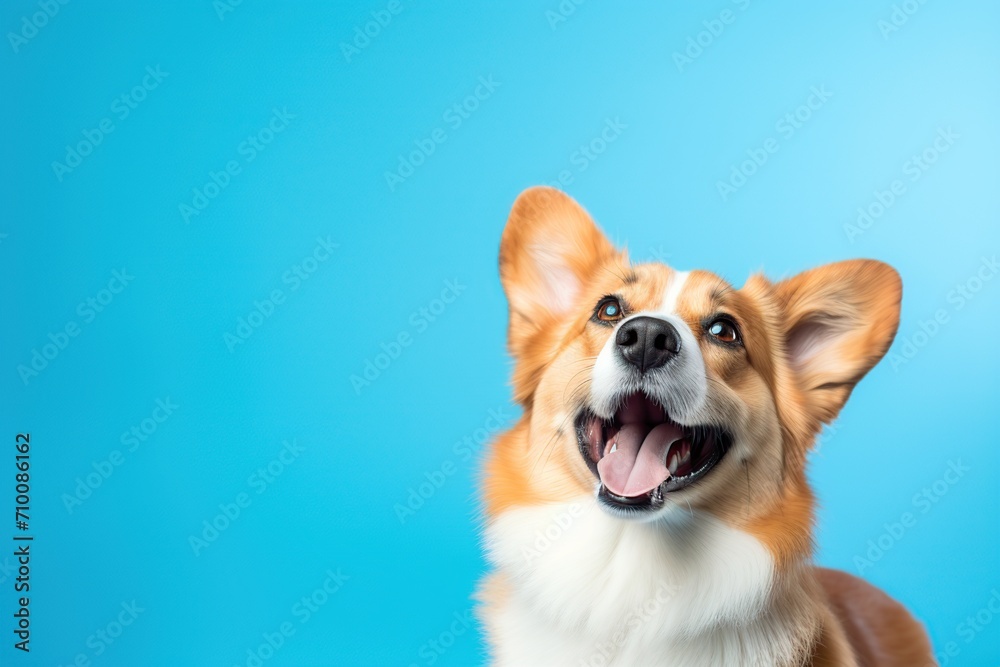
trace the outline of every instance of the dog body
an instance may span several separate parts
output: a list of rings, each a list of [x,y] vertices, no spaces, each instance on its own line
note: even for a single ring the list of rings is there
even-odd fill
[[[494,571],[480,588],[481,612],[495,665],[617,665],[904,666],[934,665],[925,633],[903,608],[859,579],[811,567],[813,499],[805,478],[806,455],[821,425],[835,418],[854,385],[885,353],[897,328],[901,288],[897,273],[882,263],[861,260],[828,265],[776,284],[755,275],[739,291],[708,271],[680,272],[661,264],[633,264],[610,244],[580,207],[559,191],[537,187],[516,201],[501,244],[501,276],[510,304],[509,345],[515,363],[513,387],[525,415],[495,443],[485,469],[486,547]]]

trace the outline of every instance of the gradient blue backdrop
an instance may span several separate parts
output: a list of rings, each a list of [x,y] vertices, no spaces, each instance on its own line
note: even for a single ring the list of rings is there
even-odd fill
[[[51,3],[11,0],[0,10],[4,134],[0,204],[2,453],[0,457],[0,513],[13,515],[13,434],[29,429],[33,442],[31,654],[13,651],[14,573],[0,556],[0,653],[3,664],[64,665],[82,655],[94,665],[243,665],[284,622],[295,631],[263,665],[471,665],[483,660],[482,634],[465,619],[483,567],[476,523],[476,460],[493,411],[509,419],[506,307],[495,269],[498,241],[511,201],[526,186],[559,179],[635,257],[715,270],[739,284],[755,269],[779,277],[828,261],[864,255],[891,262],[904,276],[905,296],[895,364],[884,362],[862,383],[810,465],[819,498],[818,561],[865,576],[904,602],[927,623],[938,650],[953,642],[949,665],[981,666],[1000,656],[1000,620],[987,610],[1000,586],[997,423],[1000,281],[987,261],[1000,251],[997,155],[1000,150],[1000,7],[984,1],[909,3],[894,19],[892,2],[514,3],[480,6],[457,2],[262,3]],[[780,148],[725,202],[716,185],[771,136]],[[242,492],[252,502],[197,556],[189,540]],[[225,337],[277,288],[285,298],[246,340],[229,350]],[[167,398],[179,407],[133,452],[120,439]],[[844,229],[898,178],[907,189],[859,236]],[[81,328],[36,376],[18,373],[70,320]],[[196,217],[179,210],[232,160],[239,170]],[[107,118],[114,129],[68,174],[53,166]],[[958,137],[915,182],[906,164],[949,128]],[[117,449],[122,463],[78,506],[65,498]],[[790,136],[775,125],[823,86],[832,95]],[[297,289],[286,276],[327,237],[338,246]],[[92,321],[86,306],[122,268],[135,277]],[[350,577],[303,621],[299,600],[323,586],[328,570]],[[386,178],[418,144],[445,138],[400,184]],[[273,464],[287,439],[305,449],[261,489],[255,470]],[[142,84],[149,66],[165,74],[124,119],[119,96]],[[109,645],[98,638],[132,601],[144,611]],[[287,119],[261,151],[240,144],[267,126],[276,108]],[[412,516],[397,513],[430,474],[437,487]],[[577,151],[599,137],[610,119],[615,137],[593,160]],[[493,81],[465,118],[447,110],[477,91],[481,78]],[[385,366],[368,386],[351,384],[371,360]],[[402,335],[409,342],[391,362],[376,356]],[[374,13],[386,24],[366,41],[358,36]],[[676,64],[690,40],[704,44],[689,63]],[[450,304],[436,303],[449,280],[461,292]],[[919,333],[940,309],[948,320],[929,335]],[[942,481],[952,461],[968,469],[952,484]],[[728,9],[721,35],[700,34]],[[907,511],[915,517],[902,533],[891,526]],[[0,529],[4,545],[15,531],[12,517]],[[933,505],[917,496],[937,482]],[[971,280],[969,299],[953,291]]]

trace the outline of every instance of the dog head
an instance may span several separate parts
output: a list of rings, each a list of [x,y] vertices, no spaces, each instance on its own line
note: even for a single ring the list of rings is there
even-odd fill
[[[835,418],[858,381],[876,364],[890,345],[898,325],[902,283],[893,268],[873,260],[853,260],[826,265],[776,283],[754,275],[738,290],[710,271],[680,271],[660,263],[632,265],[573,200],[557,190],[536,187],[523,193],[514,205],[501,241],[500,274],[509,303],[509,348],[514,360],[513,387],[516,400],[526,408],[522,422],[501,439],[486,472],[486,510],[495,513],[512,506],[590,496],[607,511],[623,520],[667,520],[673,511],[702,510],[756,535],[782,557],[809,550],[813,500],[805,480],[806,455],[822,424]]]

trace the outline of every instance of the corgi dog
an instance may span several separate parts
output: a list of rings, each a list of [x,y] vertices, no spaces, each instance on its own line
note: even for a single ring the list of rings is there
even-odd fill
[[[520,420],[493,443],[483,468],[484,544],[492,571],[480,585],[478,613],[486,632],[491,664],[502,667],[611,666],[922,667],[936,664],[924,629],[900,604],[858,578],[812,565],[814,499],[806,478],[807,456],[822,425],[835,419],[856,384],[884,355],[897,331],[902,287],[897,271],[879,261],[855,260],[828,264],[775,283],[756,274],[738,289],[708,270],[681,271],[660,263],[631,264],[576,202],[557,189],[533,188],[518,196],[502,236],[498,268],[509,305],[508,345],[513,359],[512,396],[524,408]]]

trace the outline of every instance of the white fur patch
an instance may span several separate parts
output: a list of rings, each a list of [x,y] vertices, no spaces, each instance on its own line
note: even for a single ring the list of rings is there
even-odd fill
[[[675,271],[666,291],[660,309],[665,314],[675,314],[678,299],[690,273],[685,271]]]
[[[543,293],[534,295],[544,307],[555,313],[565,313],[574,305],[579,293],[581,285],[579,279],[570,267],[566,265],[566,259],[563,253],[541,244],[537,244],[530,247],[530,255],[543,285]]]
[[[667,287],[659,311],[638,311],[617,324],[615,332],[626,322],[636,317],[645,316],[656,317],[669,322],[680,335],[681,350],[677,357],[669,362],[667,366],[649,373],[640,379],[616,353],[615,334],[611,335],[599,353],[592,372],[590,403],[594,413],[603,418],[611,417],[623,396],[640,391],[658,400],[676,422],[691,424],[704,420],[703,411],[708,391],[705,367],[698,341],[686,322],[675,313],[676,304],[688,276],[688,272],[676,272]]]
[[[793,637],[795,620],[771,612],[770,605],[775,566],[767,549],[749,534],[733,529],[707,514],[674,508],[657,522],[647,523],[619,520],[600,510],[592,498],[582,497],[578,503],[519,508],[505,512],[486,529],[487,555],[503,576],[508,589],[503,601],[486,616],[494,646],[495,665],[597,666],[692,665],[785,665],[798,647]]]

